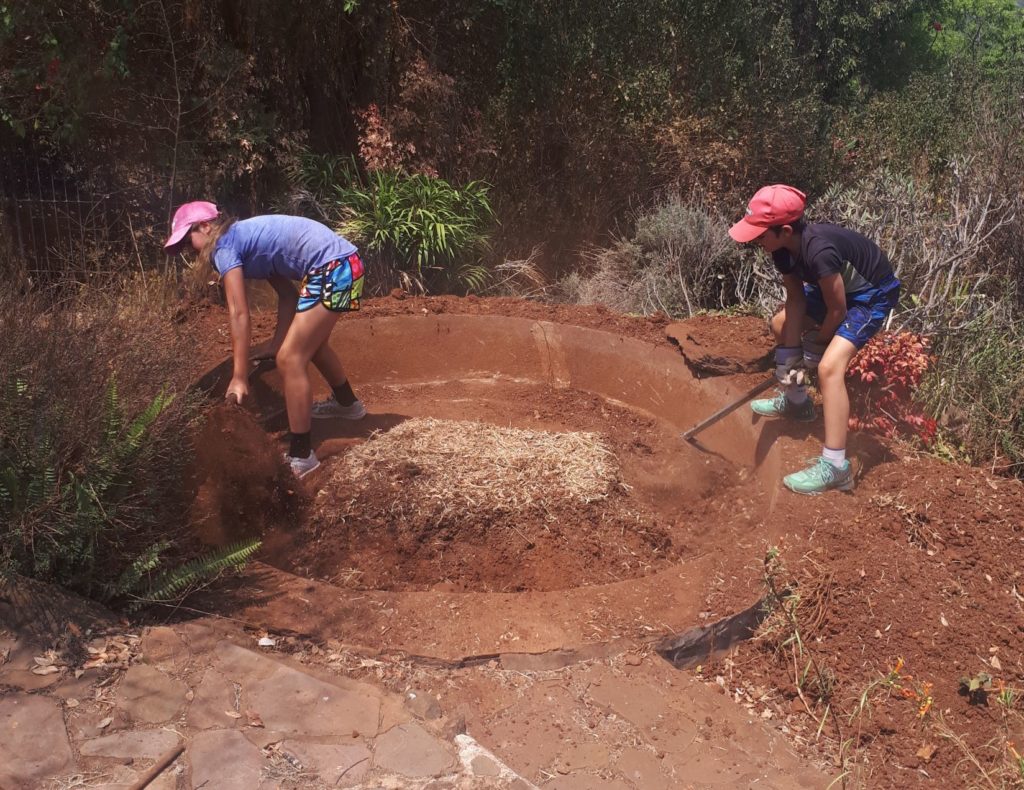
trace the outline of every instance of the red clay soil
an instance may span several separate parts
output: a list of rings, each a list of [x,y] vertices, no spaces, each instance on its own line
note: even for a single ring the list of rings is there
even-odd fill
[[[210,409],[195,441],[195,462],[192,473],[193,498],[190,514],[198,536],[206,544],[223,545],[248,537],[263,535],[266,531],[292,519],[302,506],[302,490],[282,462],[281,450],[250,414],[235,406],[218,404]]]
[[[795,630],[792,623],[771,623],[778,630],[740,648],[725,671],[735,683],[766,691],[765,703],[783,724],[814,734],[824,716],[823,750],[835,757],[842,746],[853,786],[1019,787],[1024,780],[1008,743],[1024,744],[1022,708],[1024,633],[1024,492],[1019,481],[993,477],[980,470],[945,464],[933,458],[910,455],[882,462],[864,473],[854,496],[831,495],[808,499],[782,495],[763,528],[776,536],[784,567],[775,582],[779,590],[789,587],[800,597],[796,620],[804,653],[795,660],[792,646],[779,647]],[[987,679],[981,694],[963,694],[961,679]],[[1009,706],[997,702],[997,690],[1004,685],[1016,692]],[[805,672],[806,705],[798,698],[796,678]],[[736,588],[723,597],[738,604],[748,598]]]
[[[619,464],[618,477],[608,498],[584,504],[541,496],[526,510],[503,512],[486,503],[450,508],[448,501],[413,497],[410,483],[419,470],[403,467],[386,471],[353,495],[334,472],[343,456],[330,459],[320,487],[314,514],[302,525],[272,537],[273,564],[304,575],[359,589],[489,591],[555,590],[618,581],[655,572],[708,545],[694,543],[692,525],[680,516],[679,500],[684,490],[692,497],[723,496],[737,481],[736,469],[717,458],[699,456],[664,425],[588,393],[520,383],[506,383],[497,394],[492,384],[482,393],[459,381],[393,393],[378,387],[364,388],[375,408],[385,411],[422,404],[434,415],[539,430],[599,433]],[[465,422],[467,432],[475,423]]]
[[[778,546],[780,566],[772,571],[772,584],[791,593],[796,622],[771,618],[761,639],[743,644],[729,660],[702,671],[712,681],[716,675],[738,699],[749,697],[795,741],[842,768],[850,787],[1020,787],[1024,781],[1024,766],[1015,768],[1010,743],[1024,750],[1024,487],[1020,482],[937,460],[857,433],[849,445],[860,469],[855,492],[806,498],[781,490],[769,513],[729,507],[730,489],[672,505],[652,493],[645,501],[643,519],[664,560],[698,549],[717,553],[723,573],[708,582],[710,616],[719,617],[744,608],[766,593],[763,553]],[[602,308],[542,305],[523,301],[444,298],[369,299],[362,313],[342,320],[425,311],[518,316],[585,326],[665,345],[667,320],[620,316]],[[260,530],[291,510],[295,487],[270,468],[281,447],[241,414],[220,412],[207,426],[200,447],[226,439],[224,419],[238,421],[258,449],[240,447],[239,455],[267,459],[247,468],[248,485],[216,496],[223,522],[235,514]],[[601,539],[588,544],[578,563],[565,555],[554,538],[543,549],[546,582],[539,580],[530,555],[506,543],[495,558],[469,554],[456,560],[456,587],[515,585],[516,578],[528,578],[531,586],[550,582],[557,570],[577,584],[600,581],[586,569],[600,553]],[[613,434],[616,452],[641,463],[647,447],[660,454],[657,424],[603,419],[600,403],[563,389],[564,401],[545,396],[546,421],[581,430],[597,422],[622,424]],[[691,327],[716,358],[758,359],[771,345],[761,322],[751,318],[699,319]],[[779,444],[787,471],[820,451],[820,420],[804,429],[766,427],[761,439]],[[388,547],[370,549],[358,538],[385,527],[381,512],[369,514],[350,539],[325,550],[347,552],[354,562],[368,561],[367,579],[380,581],[387,574]],[[202,314],[186,328],[205,338],[199,368],[224,358],[229,347],[224,313],[214,310]],[[437,553],[395,554],[391,571],[413,586],[436,582],[441,560]],[[234,480],[230,465],[246,463],[220,447],[201,454],[197,480],[211,480],[209,492]],[[295,555],[315,572],[324,522],[313,519],[299,532],[307,548]],[[490,562],[510,567],[509,575],[477,578],[469,571]],[[558,514],[568,529],[578,531],[599,513]],[[704,527],[687,547],[673,529],[682,523]],[[961,678],[978,678],[983,693],[961,694]],[[257,316],[256,337],[270,333],[273,314]],[[527,537],[540,549],[539,524],[528,525]],[[1004,706],[996,700],[1001,686],[1017,692],[1003,695]],[[760,543],[757,553],[739,546]],[[902,658],[898,676],[890,673]],[[751,339],[761,344],[752,355]]]

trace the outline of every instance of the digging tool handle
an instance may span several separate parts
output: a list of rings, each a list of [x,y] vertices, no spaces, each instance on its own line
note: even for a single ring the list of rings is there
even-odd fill
[[[687,441],[691,440],[699,433],[722,419],[751,399],[778,383],[777,379],[773,376],[757,385],[733,402],[719,410],[692,428],[682,433],[680,437]]]
[[[180,745],[162,755],[146,774],[141,777],[131,786],[130,790],[143,790],[167,768],[184,750],[184,745]]]

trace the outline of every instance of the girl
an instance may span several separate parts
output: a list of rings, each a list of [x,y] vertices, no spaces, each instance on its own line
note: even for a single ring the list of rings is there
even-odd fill
[[[221,214],[215,204],[198,200],[182,205],[173,217],[171,234],[164,246],[167,253],[176,253],[187,243],[221,275],[228,307],[233,349],[233,374],[225,395],[242,403],[249,395],[250,360],[274,357],[283,378],[290,434],[290,448],[285,457],[296,477],[304,477],[320,465],[310,443],[311,417],[359,420],[367,411],[354,394],[341,363],[327,341],[340,313],[358,309],[363,285],[363,265],[354,245],[322,224],[300,216],[270,215],[235,221]],[[250,315],[244,279],[267,279],[278,295],[277,322],[273,338],[252,348]],[[308,365],[311,360],[332,388],[332,397],[313,405]],[[301,281],[298,292],[292,282]]]

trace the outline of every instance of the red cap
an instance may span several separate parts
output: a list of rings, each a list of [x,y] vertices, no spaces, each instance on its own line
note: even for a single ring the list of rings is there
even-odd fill
[[[742,243],[750,242],[762,235],[768,227],[790,224],[803,216],[806,203],[806,194],[790,186],[778,184],[764,187],[757,192],[749,203],[746,216],[730,228],[729,235],[736,241]]]

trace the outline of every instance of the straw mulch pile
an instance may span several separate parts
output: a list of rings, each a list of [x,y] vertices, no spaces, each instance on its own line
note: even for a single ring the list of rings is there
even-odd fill
[[[472,422],[414,418],[386,432],[376,434],[368,441],[347,454],[336,475],[336,481],[352,492],[387,484],[402,489],[402,499],[441,511],[455,508],[511,514],[546,507],[552,503],[590,503],[607,498],[619,479],[615,457],[598,434],[578,432],[556,433],[499,427]]]

